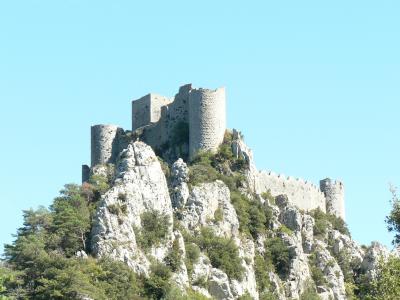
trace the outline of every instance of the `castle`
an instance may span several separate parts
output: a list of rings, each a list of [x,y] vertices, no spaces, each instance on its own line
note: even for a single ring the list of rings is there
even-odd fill
[[[82,165],[82,178],[83,182],[89,179],[91,168],[97,165],[115,163],[118,155],[132,140],[139,139],[151,146],[156,152],[164,149],[172,149],[171,157],[184,157],[191,160],[198,151],[216,151],[223,141],[226,128],[226,96],[224,87],[213,90],[200,88],[193,88],[190,83],[181,87],[173,99],[151,93],[132,102],[132,131],[126,131],[115,125],[95,125],[91,127],[91,167]],[[254,183],[254,191],[258,193],[270,191],[273,196],[284,194],[288,197],[289,201],[296,205],[301,209],[308,210],[319,208],[324,211],[345,219],[344,199],[344,187],[341,181],[333,181],[328,178],[320,181],[319,188],[311,183],[298,179],[277,175],[271,172],[262,171],[257,173]]]

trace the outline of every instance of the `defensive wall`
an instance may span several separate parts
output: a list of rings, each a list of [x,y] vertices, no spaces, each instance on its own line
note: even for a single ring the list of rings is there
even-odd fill
[[[307,210],[311,210],[319,208],[324,212],[326,212],[326,202],[324,193],[315,185],[312,183],[304,180],[300,178],[288,177],[271,172],[263,171],[258,172],[258,180],[256,190],[260,193],[269,191],[274,196],[286,194],[290,202],[302,209]]]

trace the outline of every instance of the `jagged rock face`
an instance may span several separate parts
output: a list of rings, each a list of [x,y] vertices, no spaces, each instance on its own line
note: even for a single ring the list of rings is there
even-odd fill
[[[205,183],[194,187],[189,197],[183,212],[182,213],[182,224],[189,230],[199,230],[201,226],[207,226],[212,227],[217,235],[228,237],[238,236],[239,222],[234,208],[230,201],[230,192],[227,186],[221,181],[217,181],[210,183]],[[218,213],[222,214],[221,220],[215,223],[215,215]]]
[[[148,259],[137,245],[133,227],[141,228],[141,214],[146,211],[156,211],[170,218],[169,232],[171,241],[173,239],[172,232],[172,208],[166,181],[159,162],[152,149],[141,141],[129,145],[120,155],[117,162],[116,179],[111,189],[103,196],[96,213],[92,230],[91,247],[93,253],[99,257],[108,255],[125,262],[137,272],[147,274],[150,264]],[[154,250],[155,258],[161,260],[167,251],[167,245]]]
[[[366,276],[371,280],[375,278],[377,274],[377,268],[381,259],[385,261],[387,261],[387,260],[391,254],[389,250],[378,242],[372,242],[371,246],[370,246],[366,252],[363,260],[361,264],[361,268],[363,272],[365,272]],[[394,253],[392,253],[392,255],[397,255]]]
[[[184,161],[180,158],[172,165],[171,176],[171,197],[172,205],[174,209],[179,209],[185,206],[186,203],[189,196],[189,188],[187,183],[189,179],[189,169]]]
[[[344,282],[344,277],[341,269],[338,264],[334,258],[327,249],[328,247],[326,244],[320,241],[316,241],[315,249],[316,257],[316,266],[322,271],[330,289],[334,296],[334,299],[339,300],[345,300],[346,296]]]
[[[270,283],[269,292],[274,293],[279,300],[298,299],[313,279],[311,264],[320,271],[326,283],[316,287],[319,296],[323,299],[346,300],[344,276],[335,257],[340,257],[345,251],[355,271],[361,271],[370,278],[374,278],[379,259],[389,257],[389,251],[375,242],[366,252],[348,236],[328,227],[326,236],[316,238],[314,234],[315,219],[307,212],[301,211],[289,201],[287,195],[281,195],[270,201],[262,198],[261,194],[254,194],[244,190],[242,192],[255,201],[259,201],[271,210],[271,218],[267,234],[262,234],[254,240],[239,231],[239,222],[237,213],[231,201],[229,188],[221,181],[202,183],[189,189],[189,168],[181,158],[171,165],[171,175],[168,188],[167,181],[156,156],[151,148],[142,142],[134,142],[122,151],[117,160],[113,175],[110,166],[95,166],[92,173],[108,177],[112,186],[102,197],[97,209],[91,236],[91,252],[98,257],[108,256],[123,261],[139,274],[150,275],[150,265],[153,260],[162,262],[174,243],[177,243],[180,255],[178,270],[171,276],[171,282],[184,290],[189,287],[207,297],[214,299],[236,299],[247,293],[254,299],[261,299],[256,281],[255,254],[262,255],[268,253],[264,242],[272,237],[279,237],[289,251],[289,268],[285,277],[272,270],[267,271]],[[240,281],[229,277],[224,271],[212,266],[206,252],[201,252],[199,259],[192,265],[192,273],[188,274],[187,267],[185,263],[186,253],[183,231],[195,235],[199,233],[202,227],[210,227],[216,236],[232,239],[238,248],[239,256],[244,272],[243,277]],[[143,212],[156,211],[168,217],[169,221],[167,238],[158,246],[146,252],[141,249],[136,240],[135,228],[142,228],[141,217]],[[248,161],[248,176],[254,168],[251,151],[239,137],[233,145],[234,154]],[[173,228],[173,213],[180,217],[176,220],[181,227]],[[80,257],[85,257],[84,253],[76,253]],[[251,188],[251,182],[247,181],[247,187]]]

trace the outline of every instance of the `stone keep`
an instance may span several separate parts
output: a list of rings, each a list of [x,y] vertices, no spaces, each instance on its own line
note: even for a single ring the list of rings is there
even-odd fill
[[[95,125],[91,127],[91,165],[92,167],[96,165],[101,164],[113,163],[115,159],[119,153],[119,145],[118,136],[123,132],[122,128],[115,125]]]
[[[215,151],[223,141],[226,128],[226,113],[225,88],[220,88],[215,90],[201,89],[192,90],[189,96],[189,157],[193,158],[196,153],[200,150],[206,150]]]
[[[328,178],[320,181],[320,190],[324,193],[326,201],[326,207],[327,213],[330,213],[342,218],[344,221],[345,219],[344,194],[344,184],[340,181],[333,181]]]
[[[189,137],[188,144],[189,159],[192,159],[199,150],[209,151],[215,151],[222,142],[226,128],[226,97],[224,88],[219,88],[214,90],[199,88],[201,89],[192,88],[191,83],[180,87],[178,94],[172,99],[155,94],[149,94],[132,102],[132,131],[141,131],[141,139],[155,149],[162,147],[163,144],[171,142],[175,127],[182,122],[187,123],[189,127]]]

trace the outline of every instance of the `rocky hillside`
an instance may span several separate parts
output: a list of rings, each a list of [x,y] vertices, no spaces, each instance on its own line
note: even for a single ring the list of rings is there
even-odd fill
[[[163,162],[150,147],[139,141],[133,142],[119,155],[116,165],[100,165],[93,169],[90,182],[76,188],[82,202],[77,202],[70,208],[87,206],[87,211],[81,220],[89,219],[85,226],[59,232],[60,225],[71,221],[71,217],[65,216],[63,208],[72,198],[58,198],[48,213],[29,215],[25,227],[19,230],[16,243],[6,246],[6,265],[15,270],[23,296],[19,298],[17,281],[9,279],[9,296],[19,299],[89,299],[313,299],[362,299],[367,284],[375,275],[380,258],[387,258],[391,254],[377,242],[368,247],[358,245],[352,240],[345,224],[341,219],[317,210],[309,212],[302,211],[289,203],[285,194],[273,198],[269,193],[257,194],[251,192],[251,179],[256,171],[251,152],[236,131],[227,135],[217,154],[201,153],[188,165],[181,158],[170,164]],[[46,261],[61,261],[66,264],[57,267],[47,276],[48,266],[38,275],[26,274],[30,261],[37,262],[22,244],[33,237],[42,239],[36,245]],[[87,284],[67,285],[73,276],[62,275],[67,267],[79,269],[79,265],[84,267],[80,274]],[[122,262],[118,269],[135,278],[132,284],[111,271],[110,262]],[[88,264],[95,264],[107,276],[103,277],[87,273]],[[118,290],[112,290],[111,285],[119,285]],[[57,283],[49,286],[51,280]]]
[[[341,220],[318,211],[310,212],[301,211],[289,203],[284,195],[274,198],[267,194],[259,195],[249,193],[247,179],[251,170],[251,153],[240,138],[227,135],[227,139],[217,155],[201,154],[189,167],[181,158],[173,163],[169,171],[166,165],[163,173],[162,165],[150,147],[140,142],[133,143],[120,155],[111,189],[105,193],[97,210],[92,231],[91,253],[97,257],[108,256],[123,261],[140,274],[150,276],[153,263],[169,264],[173,255],[171,280],[183,290],[190,288],[210,298],[221,299],[236,299],[241,296],[256,299],[290,299],[312,294],[324,299],[345,299],[353,293],[353,285],[362,275],[371,276],[379,255],[387,255],[384,248],[375,243],[367,249],[361,247],[351,240],[347,229]],[[98,175],[107,175],[99,168]]]

